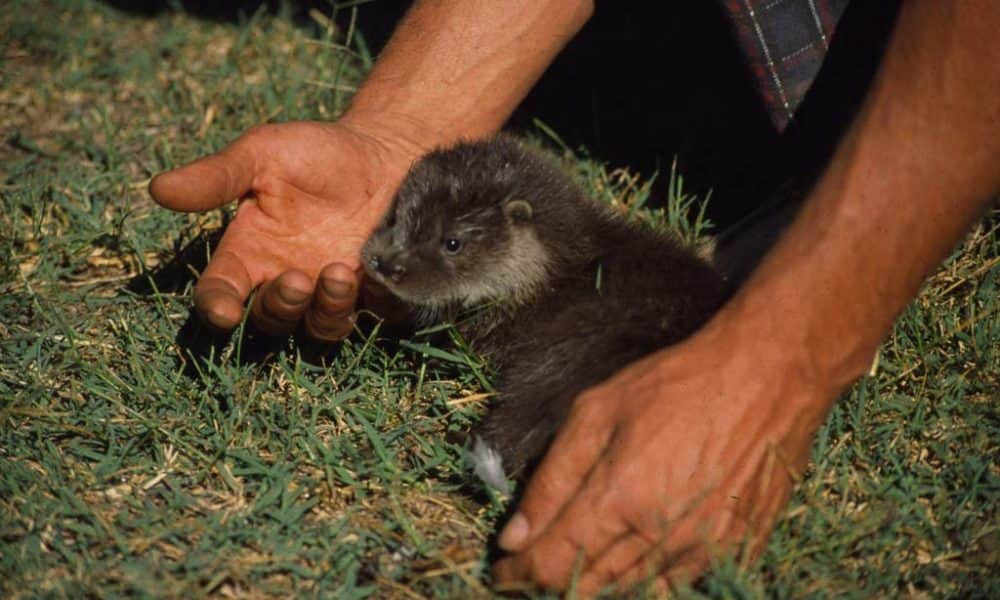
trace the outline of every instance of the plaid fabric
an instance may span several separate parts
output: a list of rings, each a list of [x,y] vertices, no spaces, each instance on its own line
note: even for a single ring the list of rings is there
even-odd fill
[[[734,27],[739,44],[747,58],[758,88],[775,126],[780,132],[788,124],[820,68],[837,24],[849,0],[721,0]]]

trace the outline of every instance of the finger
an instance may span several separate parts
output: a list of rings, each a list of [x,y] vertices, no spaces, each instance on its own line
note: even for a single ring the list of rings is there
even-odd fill
[[[150,181],[149,192],[156,202],[167,208],[179,211],[202,211],[212,209],[241,197],[251,190],[256,169],[255,154],[245,135],[219,152],[199,159],[181,167],[157,175]]]
[[[712,555],[702,550],[697,550],[687,555],[684,559],[673,562],[658,579],[666,582],[675,589],[692,585],[703,575],[711,569],[713,563]]]
[[[744,530],[740,541],[741,564],[748,565],[755,560],[765,549],[772,530],[778,520],[783,508],[787,504],[790,489],[786,491],[772,491],[757,502],[752,515],[749,519],[741,519],[740,524]]]
[[[195,287],[194,294],[194,302],[197,313],[211,326],[226,331],[233,329],[241,321],[245,302],[252,288],[252,281],[241,260],[234,254],[225,249],[225,236]]]
[[[680,564],[674,568],[666,569],[658,573],[653,562],[642,561],[619,578],[615,589],[621,593],[629,592],[638,597],[645,597],[662,598],[692,595],[691,585],[696,582],[700,575],[706,572],[710,565],[706,565],[691,563]]]
[[[498,539],[499,546],[510,553],[523,550],[549,526],[566,504],[574,497],[607,445],[614,431],[614,423],[607,409],[611,404],[587,399],[595,396],[581,396],[576,402],[567,420],[528,485],[524,496],[516,512],[507,524]]]
[[[527,553],[502,559],[495,564],[492,570],[496,588],[500,591],[513,591],[525,589],[569,590],[571,583],[582,570],[587,561],[582,549],[578,549],[569,554],[569,558],[560,557],[550,562],[547,557],[536,553]]]
[[[306,333],[317,340],[334,341],[342,339],[352,331],[354,322],[354,308],[357,298],[357,275],[354,270],[343,264],[336,263],[326,266],[320,273],[312,303],[305,315]]]
[[[565,589],[572,579],[574,566],[580,565],[584,573],[592,562],[619,541],[632,534],[631,528],[625,519],[631,499],[626,497],[621,488],[615,485],[615,462],[605,457],[593,470],[582,487],[558,516],[526,549],[498,563],[494,573],[500,581],[535,581],[549,589]]]
[[[734,522],[732,511],[711,509],[710,505],[700,503],[682,510],[675,523],[667,523],[659,510],[640,518],[636,529],[610,546],[589,564],[580,581],[580,590],[586,594],[593,593],[613,582],[622,590],[640,583],[649,583],[666,567],[673,569],[678,566],[683,568],[674,571],[677,576],[687,571],[694,577],[710,565],[710,557],[718,556],[735,546],[730,540],[742,539],[746,532],[742,522]]]
[[[659,592],[653,597],[660,597],[667,594],[665,590],[669,589],[668,579],[663,575],[658,574],[663,561],[645,555],[633,565],[618,576],[615,582],[615,590],[622,592],[633,590],[643,590],[650,589]]]
[[[679,596],[678,588],[672,587],[665,576],[646,577],[646,578],[630,584],[626,586],[619,586],[620,589],[634,590],[636,597],[651,598],[667,598]]]
[[[658,573],[660,583],[667,582],[674,588],[691,584],[711,568],[715,561],[735,553],[746,543],[748,532],[745,522],[739,519],[730,511],[724,511],[721,517],[706,506],[702,511],[686,515],[679,522],[640,564],[622,574],[618,581],[621,587],[651,582]]]
[[[615,578],[616,589],[623,592],[631,589],[647,587],[658,592],[656,596],[665,595],[670,588],[682,587],[694,581],[711,566],[710,556],[701,547],[689,546],[676,550],[672,554],[667,555],[662,544],[649,544],[648,551]]]
[[[638,535],[630,534],[614,544],[587,568],[580,578],[576,588],[579,594],[585,597],[594,595],[609,585],[617,582],[622,575],[631,570],[644,559],[651,549],[651,543]]]
[[[283,273],[277,278],[262,285],[251,307],[251,316],[255,325],[264,332],[273,335],[286,335],[294,330],[308,308],[313,294],[314,285],[312,279],[302,271],[290,270]]]

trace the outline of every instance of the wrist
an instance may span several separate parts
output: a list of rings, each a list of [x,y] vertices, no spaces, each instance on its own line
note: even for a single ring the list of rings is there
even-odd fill
[[[361,106],[352,105],[337,121],[338,125],[345,127],[356,135],[363,136],[375,142],[382,150],[388,160],[394,163],[405,163],[406,167],[424,154],[444,143],[440,134],[426,121],[414,116]]]
[[[848,298],[836,300],[824,295],[820,288],[790,267],[773,277],[754,277],[720,312],[721,319],[739,331],[740,337],[758,339],[758,344],[768,347],[767,355],[780,356],[784,363],[783,367],[800,373],[824,396],[833,398],[866,372],[878,347],[880,338],[872,336],[871,325],[860,320],[856,306],[844,307],[839,305],[851,303]]]
[[[806,343],[796,343],[780,324],[780,314],[765,306],[755,306],[756,297],[742,293],[725,306],[700,330],[688,340],[677,346],[668,348],[650,357],[652,380],[661,386],[663,400],[671,398],[678,383],[684,385],[686,376],[709,369],[714,374],[711,379],[688,384],[694,393],[697,410],[707,414],[727,414],[740,423],[737,428],[780,444],[797,457],[808,448],[810,437],[822,423],[843,388]],[[779,317],[779,326],[775,326],[775,317]],[[669,408],[671,401],[662,404]]]

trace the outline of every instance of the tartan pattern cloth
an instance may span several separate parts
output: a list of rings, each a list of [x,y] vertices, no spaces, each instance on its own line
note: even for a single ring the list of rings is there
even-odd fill
[[[724,8],[734,27],[738,43],[747,59],[759,91],[776,128],[781,132],[791,119],[819,70],[838,22],[849,0],[722,0]]]

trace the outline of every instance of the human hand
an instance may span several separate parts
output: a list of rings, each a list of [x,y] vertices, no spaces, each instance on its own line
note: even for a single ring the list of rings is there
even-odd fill
[[[812,438],[839,389],[823,385],[815,370],[781,346],[729,319],[718,318],[686,342],[636,362],[602,384],[582,394],[527,489],[517,513],[503,530],[498,544],[512,555],[496,563],[495,576],[501,587],[529,581],[547,588],[566,589],[578,572],[575,590],[583,596],[591,596],[611,582],[622,588],[654,578],[661,587],[699,575],[718,554],[741,550],[752,555],[761,549],[808,458]]]
[[[164,207],[182,211],[205,211],[240,198],[240,205],[194,290],[194,304],[200,316],[217,329],[230,330],[240,322],[245,302],[253,290],[260,287],[251,308],[251,318],[261,330],[275,335],[288,334],[304,318],[307,334],[321,340],[338,340],[350,333],[360,282],[360,250],[391,201],[391,197],[416,153],[415,147],[343,121],[333,123],[296,122],[255,127],[219,152],[155,177],[150,184],[150,194]]]

